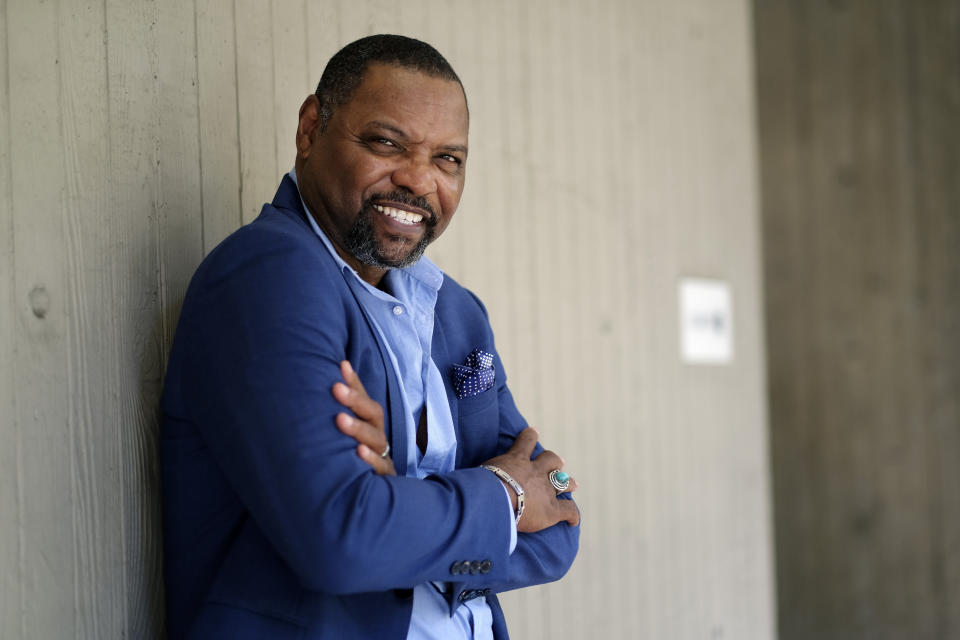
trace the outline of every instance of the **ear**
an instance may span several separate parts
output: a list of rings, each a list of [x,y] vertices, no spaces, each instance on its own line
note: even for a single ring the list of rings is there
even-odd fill
[[[319,102],[317,96],[312,94],[306,98],[301,107],[299,113],[299,121],[296,136],[297,158],[299,162],[307,159],[313,146],[315,137],[319,130],[320,125],[319,112]]]

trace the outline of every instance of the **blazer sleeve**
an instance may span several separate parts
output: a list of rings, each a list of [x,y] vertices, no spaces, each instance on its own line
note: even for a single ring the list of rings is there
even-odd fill
[[[559,580],[570,568],[578,551],[580,530],[580,525],[574,526],[562,522],[535,533],[518,533],[516,548],[500,571],[490,573],[484,585],[496,593]],[[494,367],[497,372],[497,390],[499,414],[498,441],[495,456],[506,452],[513,444],[517,436],[528,424],[517,408],[507,384],[507,378],[502,360],[494,346]],[[482,311],[487,326],[488,344],[495,345],[485,305],[472,293],[467,291]],[[544,447],[538,442],[533,453],[534,458],[544,451]],[[561,495],[559,499],[572,500],[570,493]]]
[[[451,566],[464,560],[489,561],[492,572],[521,561],[509,559],[503,540],[509,539],[509,524],[503,516],[503,489],[498,479],[484,469],[463,469],[424,480],[379,476],[355,454],[356,442],[336,429],[334,416],[343,409],[330,394],[333,383],[340,380],[339,363],[356,344],[347,297],[340,272],[318,263],[317,249],[267,234],[239,233],[231,242],[218,248],[196,274],[183,308],[175,348],[178,352],[176,388],[168,390],[186,419],[196,427],[213,460],[253,520],[306,588],[338,595],[410,587],[431,580],[451,580]],[[547,544],[523,542],[523,557]]]
[[[564,521],[536,533],[518,533],[516,548],[509,558],[505,574],[497,573],[490,585],[492,592],[500,592],[558,580],[565,575],[571,566],[578,551],[580,530],[580,525],[572,526]],[[512,396],[505,383],[499,393],[500,420],[499,453],[509,449],[519,432],[527,426],[516,408]],[[533,458],[543,452],[544,448],[538,442],[533,454]],[[570,493],[561,495],[559,499],[572,500]]]

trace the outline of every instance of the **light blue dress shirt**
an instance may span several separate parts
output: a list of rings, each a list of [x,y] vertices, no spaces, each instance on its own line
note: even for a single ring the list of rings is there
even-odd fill
[[[386,346],[401,389],[406,418],[407,456],[407,476],[420,478],[454,469],[457,442],[443,379],[431,355],[435,304],[443,279],[443,272],[425,256],[407,269],[390,269],[384,277],[384,287],[389,293],[365,282],[338,254],[330,241],[319,227],[300,197],[310,225],[333,257],[369,315]],[[492,640],[492,613],[484,598],[476,598],[458,606],[451,617],[445,596],[446,583],[432,582],[414,586],[412,615],[407,640]],[[427,413],[427,448],[422,453],[416,445],[416,432],[421,412],[425,409]],[[510,552],[516,547],[516,532],[511,497],[504,486],[507,509],[506,515],[514,525],[511,529]],[[296,184],[296,173],[293,169],[289,174]]]

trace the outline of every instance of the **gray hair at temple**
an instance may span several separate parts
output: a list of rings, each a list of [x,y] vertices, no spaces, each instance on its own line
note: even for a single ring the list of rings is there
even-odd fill
[[[356,88],[361,84],[365,71],[370,63],[379,63],[395,65],[436,77],[458,82],[463,90],[462,83],[450,64],[434,47],[417,39],[391,34],[379,34],[362,38],[346,45],[329,60],[323,72],[315,93],[319,101],[320,133],[324,132],[336,108],[349,102]]]

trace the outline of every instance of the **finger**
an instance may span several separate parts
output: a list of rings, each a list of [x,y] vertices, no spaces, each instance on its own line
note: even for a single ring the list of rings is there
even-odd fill
[[[513,453],[517,453],[521,455],[526,459],[530,459],[538,439],[538,433],[533,427],[527,427],[517,436],[515,441],[510,450]]]
[[[561,514],[557,521],[565,521],[574,526],[578,525],[580,521],[580,514],[575,502],[568,500],[557,500],[556,502]]]
[[[383,429],[364,421],[351,416],[345,413],[339,413],[336,417],[335,421],[338,428],[345,434],[353,438],[359,443],[367,446],[376,451],[382,451],[386,450],[387,442]]]
[[[337,381],[332,388],[332,392],[336,400],[349,408],[351,401],[352,392],[349,386],[342,382]]]
[[[366,391],[364,385],[348,360],[343,360],[341,364],[341,372],[347,385],[348,389],[338,388],[334,392],[347,401],[341,402],[353,410],[357,416],[372,423],[376,426],[383,428],[383,413],[382,406],[376,400],[372,399]]]
[[[575,492],[579,486],[575,479],[571,477],[568,484],[567,488],[563,491],[557,493],[558,497],[565,494]]]
[[[385,457],[365,445],[360,444],[357,448],[358,456],[365,462],[372,467],[378,475],[396,475],[396,473],[392,459],[389,456]]]
[[[344,380],[349,386],[353,390],[360,392],[364,395],[368,395],[367,394],[361,380],[352,367],[352,366],[348,360],[342,361],[340,366],[341,370],[341,374]]]
[[[333,395],[343,406],[353,411],[359,419],[365,420],[378,427],[383,428],[383,412],[380,404],[368,396],[361,386],[357,388],[352,388],[341,382],[336,382],[333,388]]]
[[[343,383],[335,383],[333,390],[335,398],[342,403],[346,405],[358,398],[369,397],[359,377],[348,360],[343,360],[340,364],[340,372],[343,379]]]
[[[543,450],[534,460],[539,470],[540,469],[545,469],[547,473],[553,470],[559,470],[563,468],[565,463],[562,457],[550,450]]]
[[[358,393],[353,391],[351,409],[357,417],[368,422],[382,431],[384,427],[384,419],[382,407],[378,402],[370,398],[364,394],[362,397],[356,397]]]

